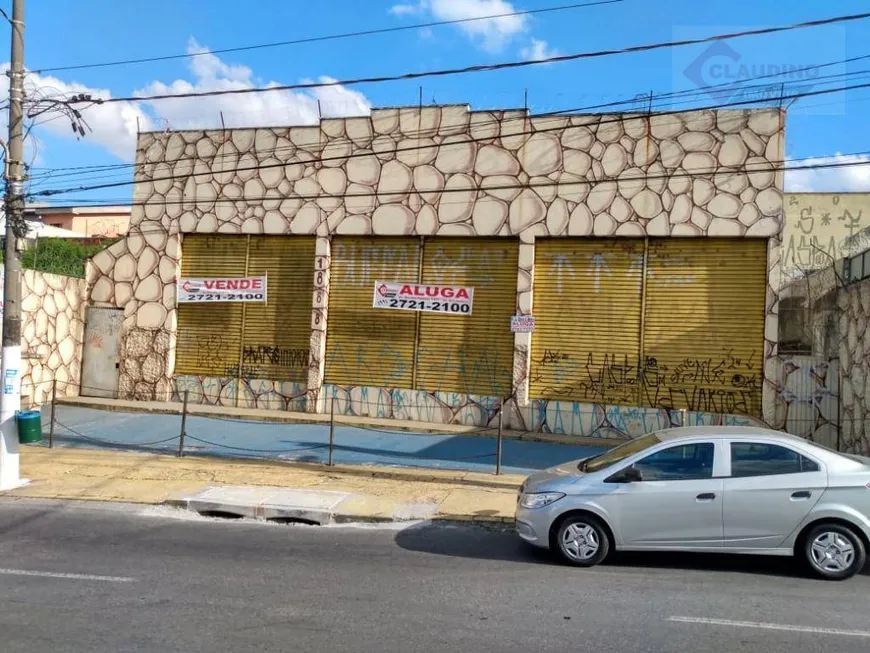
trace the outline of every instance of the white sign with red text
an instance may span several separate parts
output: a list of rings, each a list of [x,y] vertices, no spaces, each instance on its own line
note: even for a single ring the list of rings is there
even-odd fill
[[[267,277],[262,276],[254,277],[200,278],[180,278],[178,283],[177,303],[234,302],[266,303],[267,299]]]
[[[445,313],[452,315],[471,315],[472,311],[474,289],[470,287],[379,281],[375,281],[373,307],[377,308]]]

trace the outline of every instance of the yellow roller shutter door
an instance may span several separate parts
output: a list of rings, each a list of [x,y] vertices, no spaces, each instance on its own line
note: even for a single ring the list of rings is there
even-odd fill
[[[369,238],[335,237],[332,244],[330,276],[330,291],[327,324],[327,350],[325,364],[325,383],[344,386],[355,385],[410,388],[412,383],[416,324],[416,313],[409,311],[376,309],[372,307],[375,280],[415,282],[420,275],[420,254],[418,238]]]
[[[178,309],[177,345],[175,374],[222,377],[234,376],[239,364],[240,347],[242,332],[243,305],[239,303],[180,304]],[[186,277],[219,277],[244,276],[245,270],[247,243],[246,237],[234,235],[185,235],[182,244],[181,276]]]
[[[637,405],[639,397],[637,386],[644,259],[644,241],[631,239],[552,239],[538,241],[536,245],[533,311],[536,318],[536,328],[532,340],[532,362],[530,378],[530,397],[596,403]]]
[[[244,306],[244,332],[242,352],[242,378],[303,382],[307,381],[315,251],[315,237],[273,236],[250,236],[247,276],[267,275],[267,304],[249,303]]]
[[[643,343],[645,356],[644,387],[646,405],[706,412],[760,415],[761,407],[766,281],[767,242],[762,239],[652,239],[649,246]]]
[[[417,356],[416,388],[432,392],[452,392],[501,397],[510,395],[512,384],[513,354],[513,335],[510,331],[510,317],[515,313],[518,252],[518,241],[507,239],[434,238],[426,240],[423,246],[423,282],[429,284],[471,286],[474,290],[472,315],[466,316],[421,312]]]

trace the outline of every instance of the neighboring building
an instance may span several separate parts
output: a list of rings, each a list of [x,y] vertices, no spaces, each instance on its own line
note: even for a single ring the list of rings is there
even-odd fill
[[[832,266],[835,262],[867,249],[870,244],[870,193],[857,193],[790,193],[785,195],[785,224],[782,239],[782,256],[783,284],[806,272]]]
[[[360,414],[490,426],[504,404],[506,427],[583,435],[635,435],[687,419],[692,423],[741,423],[776,420],[777,332],[782,191],[785,113],[778,109],[652,114],[529,116],[523,111],[469,111],[466,105],[373,110],[370,118],[324,119],[319,126],[140,134],[131,229],[125,238],[92,258],[88,271],[89,297],[94,309],[117,309],[120,336],[117,387],[121,397],[167,400],[188,391],[193,402]],[[371,308],[376,281],[473,286],[473,311],[463,316]],[[268,303],[177,304],[178,277],[239,277],[267,275]],[[511,316],[535,316],[535,333],[511,333]]]
[[[29,212],[25,212],[24,218],[27,229],[26,239],[31,240],[41,238],[81,238],[80,234],[56,227],[45,225],[38,216]],[[4,214],[0,211],[0,241],[5,241],[6,220]]]
[[[131,211],[130,207],[122,206],[81,207],[75,206],[66,207],[31,205],[26,210],[48,227],[58,228],[75,233],[78,237],[97,238],[114,238],[125,235],[129,228]]]
[[[781,354],[826,356],[837,350],[836,329],[831,327],[836,307],[838,280],[842,275],[842,260],[870,248],[870,193],[792,193],[785,195],[785,224],[782,239],[782,270],[779,315],[779,341]]]

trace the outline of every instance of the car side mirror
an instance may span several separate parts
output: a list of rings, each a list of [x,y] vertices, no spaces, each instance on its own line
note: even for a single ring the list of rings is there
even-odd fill
[[[615,483],[630,483],[642,481],[642,476],[639,470],[638,470],[632,466],[630,466],[613,475],[606,480],[606,482]]]

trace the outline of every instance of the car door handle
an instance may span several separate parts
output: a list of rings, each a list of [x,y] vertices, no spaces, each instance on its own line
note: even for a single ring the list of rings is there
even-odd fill
[[[796,491],[791,494],[791,499],[808,499],[812,496],[810,491]]]
[[[716,493],[701,493],[696,496],[696,500],[701,501],[713,501],[716,497]]]

